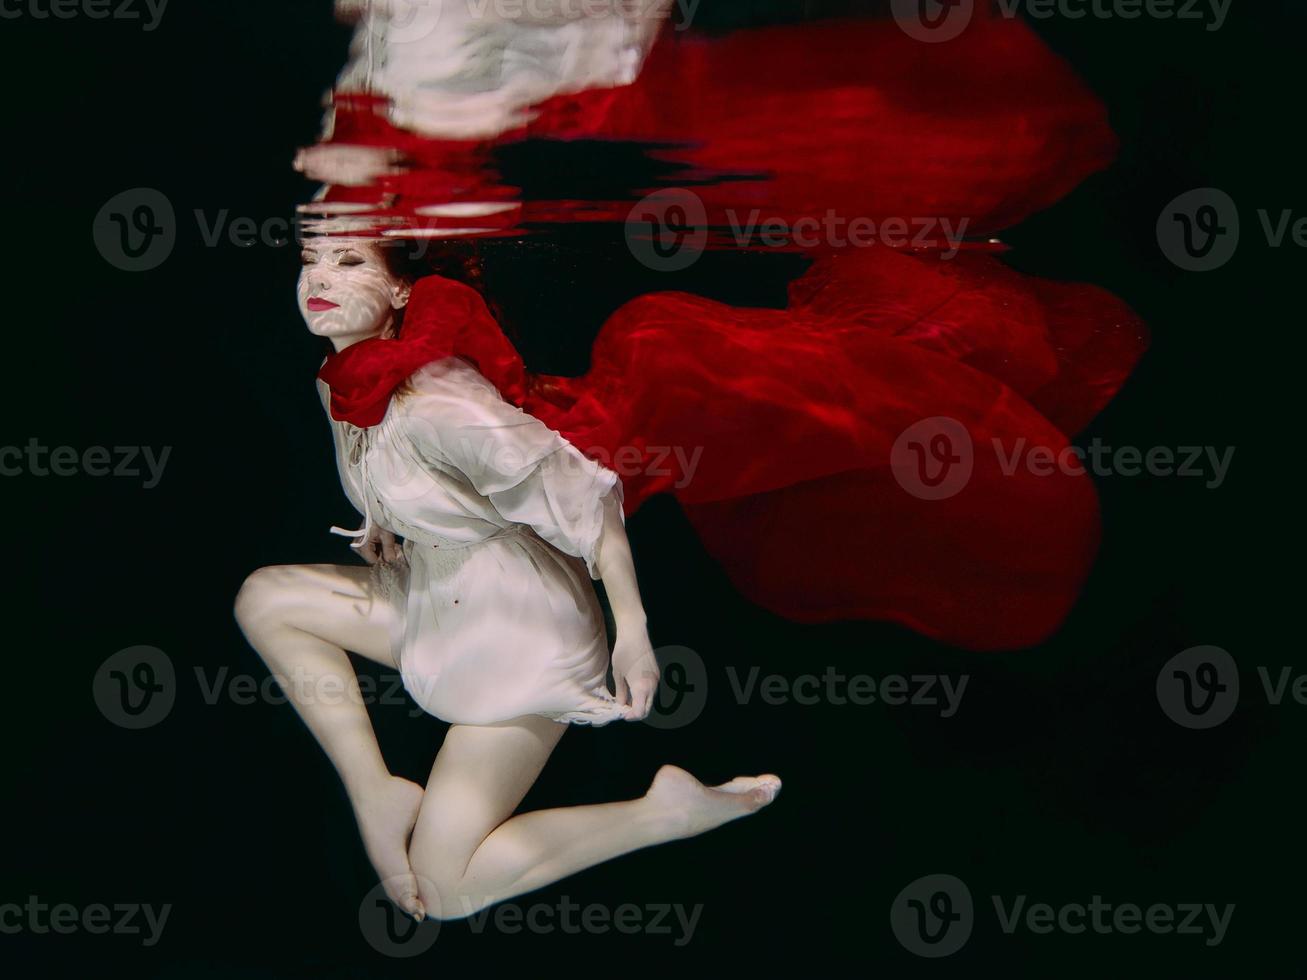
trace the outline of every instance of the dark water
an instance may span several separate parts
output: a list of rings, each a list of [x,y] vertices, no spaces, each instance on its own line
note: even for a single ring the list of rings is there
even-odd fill
[[[1302,706],[1268,704],[1257,669],[1300,671],[1294,595],[1297,522],[1288,506],[1298,445],[1288,351],[1302,310],[1278,289],[1302,264],[1297,249],[1267,247],[1255,211],[1301,207],[1294,58],[1303,23],[1296,6],[1237,7],[1219,32],[1175,21],[1049,20],[1034,25],[1104,102],[1122,146],[1115,164],[1004,233],[1008,263],[1029,274],[1098,283],[1125,299],[1149,322],[1153,345],[1123,390],[1081,438],[1119,446],[1237,446],[1228,481],[1215,492],[1196,479],[1103,478],[1104,546],[1083,598],[1062,631],[1038,649],[1007,655],[964,654],[879,623],[800,627],[751,608],[733,592],[669,498],[653,500],[629,525],[655,645],[685,644],[708,662],[716,695],[697,724],[667,732],[636,726],[569,734],[525,803],[529,809],[636,796],[661,762],[679,763],[708,780],[773,769],[787,785],[768,813],[698,839],[619,859],[521,901],[703,905],[700,925],[683,949],[668,935],[521,933],[449,923],[431,953],[409,962],[379,957],[358,932],[358,900],[374,883],[332,772],[288,707],[221,699],[209,706],[196,676],[265,675],[231,619],[231,600],[248,571],[272,563],[340,560],[341,544],[324,530],[353,517],[340,494],[311,377],[322,353],[294,309],[295,248],[204,241],[218,217],[289,220],[314,189],[289,164],[318,135],[316,105],[344,58],[349,31],[331,22],[328,3],[171,6],[154,32],[119,20],[5,21],[9,288],[5,445],[173,447],[165,479],[148,491],[135,479],[5,477],[11,569],[8,611],[6,847],[0,902],[171,903],[173,910],[157,946],[130,935],[4,935],[0,949],[21,975],[90,968],[148,976],[371,976],[459,969],[621,970],[699,960],[762,969],[783,960],[911,976],[1001,964],[1016,975],[1079,975],[1127,965],[1161,973],[1287,975],[1299,962]],[[482,242],[485,281],[535,367],[561,373],[581,369],[594,332],[619,303],[670,281],[631,259],[624,221],[563,222]],[[970,675],[968,698],[954,718],[892,706],[735,704],[728,685],[756,665],[765,674]],[[1052,903],[1234,903],[1230,928],[1218,946],[1191,935],[1003,932],[989,896]],[[642,148],[620,147],[576,170],[576,147],[523,144],[496,151],[500,176],[532,200],[626,200],[660,169]],[[1194,187],[1221,187],[1241,204],[1245,235],[1238,257],[1216,273],[1183,274],[1158,251],[1154,226],[1164,204]],[[108,725],[91,698],[92,676],[110,653],[144,643],[167,651],[184,681],[169,719],[141,733]],[[889,927],[889,908],[905,884],[932,872],[964,879],[977,903],[976,927],[964,950],[937,963],[908,954]],[[97,253],[89,226],[106,200],[138,186],[161,189],[183,220],[169,261],[149,273],[125,274]],[[1156,675],[1175,653],[1204,643],[1226,648],[1240,667],[1240,708],[1212,731],[1187,731],[1158,710]],[[791,250],[709,249],[675,285],[741,305],[777,306],[807,260]],[[373,715],[395,771],[420,778],[440,741],[441,724],[384,706]],[[703,2],[701,27],[801,21],[844,5]]]

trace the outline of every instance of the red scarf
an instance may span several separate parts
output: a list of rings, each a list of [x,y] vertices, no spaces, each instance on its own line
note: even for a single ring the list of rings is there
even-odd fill
[[[362,427],[374,426],[382,420],[394,391],[417,370],[431,362],[455,354],[468,357],[509,402],[521,407],[526,394],[526,373],[522,359],[491,316],[479,294],[469,286],[436,276],[424,277],[414,286],[399,338],[371,338],[329,355],[318,376],[330,387],[332,417]]]

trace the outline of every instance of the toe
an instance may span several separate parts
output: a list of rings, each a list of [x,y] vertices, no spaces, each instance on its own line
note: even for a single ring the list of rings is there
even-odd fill
[[[773,776],[765,776],[759,778],[749,795],[759,806],[764,806],[774,801],[779,793],[781,786],[780,780]]]
[[[412,873],[393,875],[385,880],[384,887],[387,895],[397,906],[409,914],[420,918],[424,910],[419,898],[416,878]]]

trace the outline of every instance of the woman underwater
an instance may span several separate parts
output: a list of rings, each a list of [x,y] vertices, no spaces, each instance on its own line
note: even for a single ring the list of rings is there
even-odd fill
[[[963,650],[1016,650],[1044,642],[1074,606],[1095,559],[1101,529],[1097,495],[1086,472],[1021,465],[1023,452],[1058,459],[1126,381],[1147,345],[1147,329],[1126,304],[1095,286],[1039,279],[1010,268],[992,248],[816,247],[781,308],[741,308],[673,290],[643,294],[613,312],[595,339],[586,376],[565,379],[529,373],[474,288],[439,276],[405,277],[377,238],[322,237],[307,243],[299,295],[305,321],[335,347],[319,374],[345,490],[364,519],[355,545],[372,567],[298,566],[260,569],[242,587],[236,613],[246,635],[277,676],[351,677],[346,649],[398,669],[418,704],[452,725],[424,789],[388,774],[361,703],[294,703],[344,780],[368,853],[393,900],[414,916],[460,917],[634,849],[702,832],[770,804],[781,786],[775,775],[742,776],[714,788],[665,766],[640,800],[512,815],[568,724],[645,718],[658,682],[624,522],[651,495],[671,492],[709,554],[745,598],[791,621],[884,620]],[[584,42],[612,25],[468,25],[432,6],[425,33],[367,3],[351,60],[333,96],[323,139],[299,160],[305,173],[328,183],[314,200],[405,229],[439,214],[440,234],[553,220],[557,202],[528,201],[451,220],[446,205],[500,201],[483,177],[483,140],[509,148],[525,138],[661,148],[698,178],[766,175],[693,184],[713,228],[763,202],[777,217],[965,216],[971,237],[993,235],[1054,203],[1112,160],[1116,144],[1101,103],[1024,25],[1004,18],[976,18],[965,35],[930,56],[891,20],[832,19],[704,37],[619,28],[622,44]],[[613,694],[606,688],[607,635],[591,579],[602,579],[614,612]],[[693,474],[656,455],[661,446],[694,454]]]
[[[364,427],[332,419],[341,484],[365,521],[354,546],[372,567],[345,565],[273,566],[253,572],[237,595],[236,615],[243,632],[276,677],[298,679],[282,686],[345,784],[368,855],[390,898],[413,917],[459,918],[638,848],[695,835],[756,811],[774,800],[782,784],[775,775],[743,776],[710,788],[680,768],[663,766],[641,799],[513,814],[570,723],[594,724],[646,718],[659,680],[624,525],[621,480],[536,418],[509,404],[466,358],[451,355],[423,365],[394,393],[379,424]],[[298,304],[311,333],[328,338],[337,354],[368,341],[393,344],[414,284],[394,273],[378,240],[326,237],[305,243]],[[451,724],[425,788],[389,773],[376,741],[346,650],[399,670],[408,691],[425,710]],[[617,630],[611,656],[616,696],[607,689],[608,636],[591,578],[603,580]],[[348,696],[325,701],[308,694],[337,677]]]

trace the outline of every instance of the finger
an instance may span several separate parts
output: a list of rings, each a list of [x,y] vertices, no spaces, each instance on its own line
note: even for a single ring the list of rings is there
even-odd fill
[[[647,717],[651,709],[653,695],[656,687],[646,678],[641,682],[637,692],[633,696],[633,706],[637,708],[641,718]]]
[[[619,704],[626,705],[629,700],[629,688],[623,676],[617,676],[615,679],[616,690],[615,695]]]
[[[624,717],[630,721],[640,720],[641,716],[639,712],[639,708],[641,699],[640,682],[636,680],[629,685],[629,704],[624,706]]]

